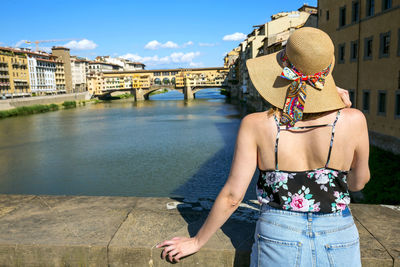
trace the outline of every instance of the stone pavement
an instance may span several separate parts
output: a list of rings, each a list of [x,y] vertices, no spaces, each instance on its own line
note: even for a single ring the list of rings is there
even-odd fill
[[[0,266],[170,266],[170,263],[160,259],[161,250],[153,247],[160,241],[177,235],[186,236],[195,234],[204,220],[212,203],[208,200],[200,200],[190,203],[181,199],[157,198],[72,196],[24,195],[14,195],[0,194]],[[351,208],[360,234],[363,266],[400,266],[400,211],[386,206],[353,204]],[[242,204],[234,215],[199,252],[182,260],[177,266],[248,266],[257,205],[252,202]]]

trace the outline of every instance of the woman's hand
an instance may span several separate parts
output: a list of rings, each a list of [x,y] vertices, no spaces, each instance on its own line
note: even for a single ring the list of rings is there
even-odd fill
[[[170,240],[166,240],[156,246],[157,248],[164,247],[164,249],[162,253],[162,259],[164,259],[168,256],[169,262],[173,262],[174,259],[177,262],[179,262],[180,258],[193,254],[199,251],[200,247],[196,239],[195,238],[179,237],[175,237]]]
[[[339,95],[347,108],[350,108],[352,104],[352,102],[350,100],[349,94],[347,90],[337,87],[337,90]]]

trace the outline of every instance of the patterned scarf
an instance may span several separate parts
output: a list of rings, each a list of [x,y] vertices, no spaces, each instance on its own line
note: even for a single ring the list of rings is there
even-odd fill
[[[307,83],[315,88],[319,90],[323,89],[325,82],[325,78],[329,73],[331,68],[331,64],[320,72],[316,73],[312,75],[304,75],[293,66],[290,62],[286,54],[285,49],[281,56],[281,60],[285,65],[285,66],[281,74],[281,77],[292,81],[289,87],[281,119],[280,120],[280,125],[286,125],[286,127],[293,127],[296,122],[302,119],[307,94],[307,90],[306,85]]]

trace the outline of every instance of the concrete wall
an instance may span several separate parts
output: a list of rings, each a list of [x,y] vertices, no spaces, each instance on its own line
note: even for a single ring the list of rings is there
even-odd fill
[[[28,106],[40,104],[57,104],[62,103],[65,101],[78,101],[89,100],[91,96],[88,92],[83,93],[69,94],[60,95],[48,96],[42,96],[22,98],[9,99],[5,100],[0,100],[0,110],[5,110],[14,108],[22,106]]]

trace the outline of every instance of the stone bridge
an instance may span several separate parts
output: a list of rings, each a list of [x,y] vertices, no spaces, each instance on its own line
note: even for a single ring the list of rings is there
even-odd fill
[[[130,71],[104,72],[101,78],[104,79],[104,86],[98,95],[109,95],[114,92],[121,91],[129,92],[134,95],[136,101],[144,100],[148,99],[149,94],[157,90],[165,88],[178,91],[184,93],[184,99],[193,99],[199,90],[210,88],[220,88],[227,87],[227,77],[229,69],[221,67],[209,67],[207,68],[173,69],[148,70]]]
[[[228,88],[224,85],[197,85],[191,86],[177,87],[172,84],[167,85],[153,85],[148,88],[125,88],[117,89],[103,90],[103,97],[111,94],[115,92],[128,92],[134,96],[136,101],[148,100],[151,93],[158,90],[163,89],[175,90],[184,94],[184,99],[186,100],[195,98],[195,94],[199,91],[203,89],[216,88]]]

